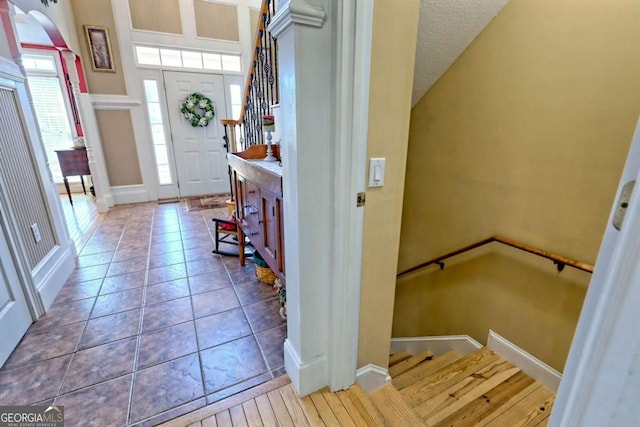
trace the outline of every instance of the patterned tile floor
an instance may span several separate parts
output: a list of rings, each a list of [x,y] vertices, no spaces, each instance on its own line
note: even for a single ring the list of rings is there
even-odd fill
[[[273,287],[257,282],[252,264],[240,267],[237,258],[212,255],[211,217],[225,217],[225,209],[185,212],[180,204],[146,204],[113,207],[80,252],[76,269],[45,316],[35,322],[0,371],[0,404],[64,404],[66,426],[152,425],[196,409],[283,374],[283,344],[286,334],[286,323],[278,314],[279,305]]]

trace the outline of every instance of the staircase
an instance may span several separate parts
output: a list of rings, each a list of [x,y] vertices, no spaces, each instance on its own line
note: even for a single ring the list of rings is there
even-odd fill
[[[556,394],[533,379],[488,348],[484,347],[465,356],[449,352],[436,357],[429,351],[414,355],[404,352],[391,355],[389,370],[393,382],[368,394],[357,384],[346,390],[334,393],[325,388],[302,398],[297,397],[287,377],[281,377],[168,422],[166,426],[312,426],[388,426],[392,427],[435,426],[546,426]]]
[[[389,393],[397,393],[419,420],[415,425],[438,426],[469,426],[473,425],[504,426],[546,426],[556,394],[532,378],[488,348],[484,347],[464,357],[454,352],[449,352],[437,357],[428,352],[413,356],[405,352],[391,355],[389,372],[392,377],[392,384],[382,387],[393,389]],[[374,401],[382,389],[373,392],[371,396]]]

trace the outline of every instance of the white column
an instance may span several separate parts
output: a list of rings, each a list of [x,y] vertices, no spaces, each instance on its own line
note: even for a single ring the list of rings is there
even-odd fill
[[[72,51],[64,51],[62,55],[68,71],[72,91],[84,135],[84,143],[86,147],[88,160],[92,183],[96,196],[96,206],[99,213],[107,212],[109,207],[114,205],[113,198],[106,169],[106,163],[104,157],[96,118],[90,95],[81,93],[79,87],[79,78],[75,64],[76,56]]]
[[[280,109],[277,126],[280,132],[283,160],[285,232],[288,321],[288,337],[285,343],[285,367],[298,393],[304,395],[326,386],[335,391],[348,387],[355,382],[358,333],[362,234],[362,209],[356,207],[356,193],[364,190],[369,69],[368,54],[362,53],[371,47],[360,39],[369,29],[355,18],[367,19],[367,8],[356,8],[355,3],[337,0],[312,3],[304,0],[292,0],[281,5],[269,28],[278,41],[280,92]]]
[[[288,322],[288,336],[285,342],[285,368],[299,394],[304,395],[328,385],[329,366],[328,359],[329,325],[329,271],[331,251],[330,187],[332,183],[330,159],[331,149],[331,96],[331,35],[325,22],[326,16],[322,8],[311,6],[304,1],[293,0],[281,5],[269,28],[278,41],[281,112],[281,123],[276,124],[280,128],[283,165],[284,205]]]

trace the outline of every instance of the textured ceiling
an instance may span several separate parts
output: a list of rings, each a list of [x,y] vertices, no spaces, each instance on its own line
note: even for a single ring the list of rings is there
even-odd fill
[[[417,44],[412,100],[414,106],[428,89],[433,85],[502,8],[509,0],[422,0],[420,13]]]

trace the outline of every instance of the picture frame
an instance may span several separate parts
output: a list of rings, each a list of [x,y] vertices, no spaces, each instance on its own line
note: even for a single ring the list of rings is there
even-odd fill
[[[105,27],[84,25],[83,27],[89,51],[91,64],[93,72],[110,72],[115,73],[115,67],[107,28]]]

